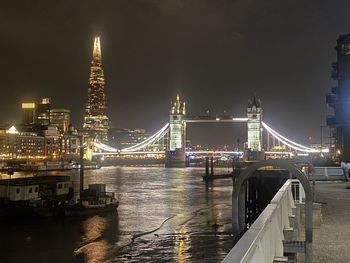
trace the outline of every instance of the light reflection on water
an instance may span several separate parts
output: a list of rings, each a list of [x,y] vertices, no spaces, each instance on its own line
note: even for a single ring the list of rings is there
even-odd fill
[[[188,245],[190,242],[190,236],[187,232],[187,230],[185,226],[182,226],[178,234],[178,236],[175,248],[177,251],[177,262],[182,263],[186,263],[186,253],[188,249]]]
[[[229,234],[231,230],[230,226],[232,181],[228,179],[219,180],[208,186],[202,181],[203,169],[194,168],[174,169],[169,169],[154,167],[110,167],[97,170],[87,170],[85,184],[94,183],[105,183],[108,191],[115,192],[121,201],[117,214],[112,214],[93,216],[86,218],[69,218],[62,222],[49,222],[26,225],[20,228],[12,227],[12,232],[6,233],[13,236],[7,247],[12,246],[25,251],[27,255],[27,262],[46,262],[46,258],[51,262],[188,262],[220,262],[232,246],[232,238]],[[21,262],[19,256],[14,255],[14,249],[10,249],[4,254],[0,255],[0,262],[10,258],[14,262]],[[21,236],[24,232],[32,234],[32,242],[20,242],[13,237]],[[70,171],[77,184],[78,177],[78,171]],[[33,250],[32,247],[40,247],[40,250]],[[1,234],[0,240],[3,244],[4,239]],[[47,233],[51,233],[50,238]]]

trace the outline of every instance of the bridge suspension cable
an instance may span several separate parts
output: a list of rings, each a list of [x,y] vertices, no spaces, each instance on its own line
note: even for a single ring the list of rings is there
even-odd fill
[[[94,142],[94,146],[99,149],[102,150],[109,152],[117,152],[118,150],[114,148],[104,144],[100,142]]]
[[[167,124],[160,129],[160,130],[144,141],[130,147],[122,149],[121,151],[124,152],[133,152],[138,151],[147,147],[151,145],[156,141],[162,137],[168,132],[169,124],[168,122]]]
[[[131,152],[129,153],[137,152],[140,150],[144,149],[151,145],[155,142],[161,138],[168,132],[169,124],[168,122],[165,126],[164,126],[158,131],[150,137],[143,141],[135,145],[119,150],[121,152]],[[100,142],[94,142],[94,146],[99,149],[103,151],[110,152],[118,152],[118,149],[112,147],[107,145]]]
[[[266,123],[262,122],[262,126],[276,139],[285,145],[291,148],[300,152],[312,153],[323,152],[328,152],[328,148],[319,150],[313,148],[307,147],[290,140],[277,132],[267,125]]]
[[[147,148],[163,138],[169,131],[169,122],[161,128],[161,129],[151,136],[145,140],[135,145],[119,150],[99,142],[94,142],[94,146],[99,149],[106,152],[115,153],[119,152],[126,153],[142,152],[147,151]],[[320,149],[316,149],[305,146],[295,142],[291,140],[280,134],[262,121],[262,125],[268,133],[272,135],[274,139],[278,140],[281,143],[299,152],[308,153],[322,153],[330,151],[328,148]]]

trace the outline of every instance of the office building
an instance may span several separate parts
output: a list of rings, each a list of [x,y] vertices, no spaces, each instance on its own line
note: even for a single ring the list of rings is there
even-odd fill
[[[37,109],[37,123],[41,125],[46,126],[50,125],[50,111],[51,107],[50,100],[49,98],[43,98],[39,104],[38,102]]]
[[[50,125],[57,127],[60,133],[64,133],[67,132],[70,124],[70,110],[66,109],[51,109],[50,112]]]
[[[35,112],[36,110],[35,103],[31,102],[29,103],[22,103],[22,122],[25,126],[26,125],[34,124],[36,120]]]

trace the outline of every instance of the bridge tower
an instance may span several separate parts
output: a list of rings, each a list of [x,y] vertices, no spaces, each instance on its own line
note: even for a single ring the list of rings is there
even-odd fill
[[[177,94],[176,101],[171,104],[169,119],[170,119],[169,124],[169,143],[168,150],[166,153],[166,167],[184,167],[185,165],[186,131],[186,124],[183,120],[186,113],[185,103],[180,100],[179,94]]]
[[[256,152],[256,159],[260,159],[258,155],[262,150],[262,116],[263,112],[260,99],[257,99],[255,94],[253,98],[253,99],[248,101],[247,114],[247,118],[248,118],[247,122],[248,138],[248,150],[250,150],[250,152]]]

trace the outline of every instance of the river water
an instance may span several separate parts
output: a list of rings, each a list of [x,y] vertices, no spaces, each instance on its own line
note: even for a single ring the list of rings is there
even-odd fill
[[[220,262],[232,247],[231,225],[231,201],[232,179],[221,179],[207,185],[202,180],[204,168],[180,168],[168,169],[160,167],[106,167],[98,170],[86,170],[85,175],[85,184],[94,183],[105,183],[108,191],[115,192],[120,201],[118,212],[104,215],[98,215],[82,218],[67,218],[63,220],[51,219],[29,221],[24,218],[19,222],[0,224],[0,262],[182,262]],[[78,179],[78,171],[69,171],[73,179]]]

